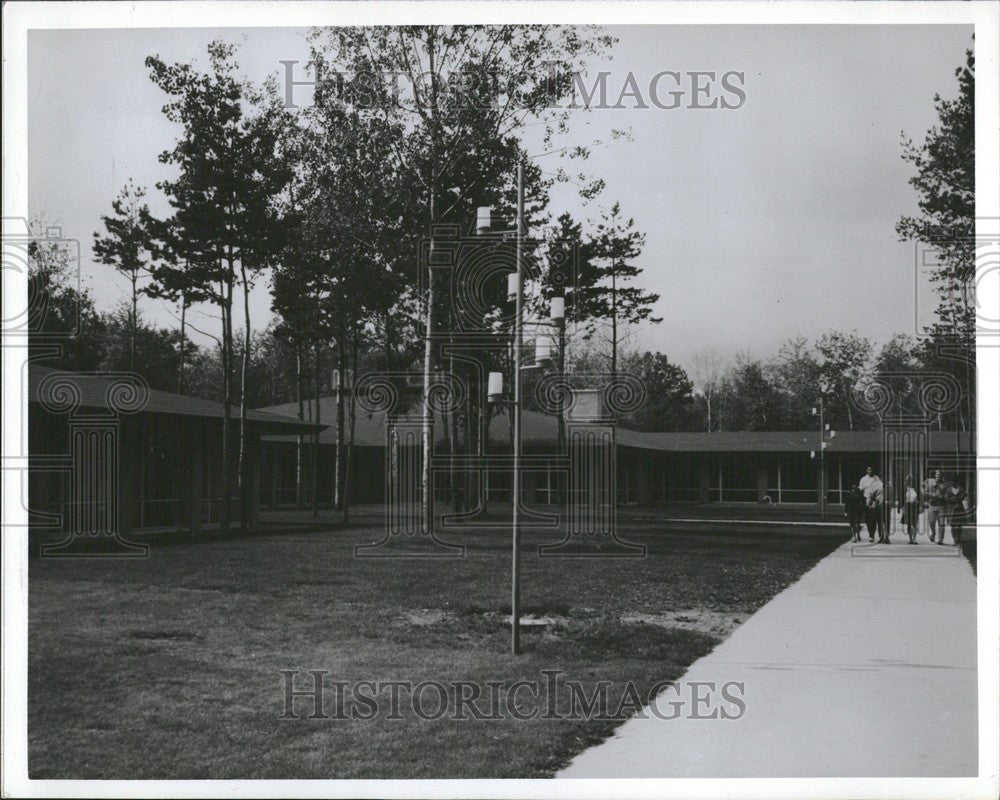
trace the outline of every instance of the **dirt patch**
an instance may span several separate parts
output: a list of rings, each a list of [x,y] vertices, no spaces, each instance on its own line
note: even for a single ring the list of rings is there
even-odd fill
[[[439,609],[431,609],[425,608],[423,609],[411,610],[402,615],[402,619],[409,624],[420,626],[429,626],[438,624],[444,622],[449,616],[447,612]]]
[[[745,615],[738,615],[706,609],[688,609],[681,612],[663,613],[659,614],[647,613],[624,615],[621,622],[649,624],[665,627],[693,630],[719,637],[726,637],[745,620]]]
[[[140,630],[129,633],[127,637],[134,640],[147,641],[156,641],[160,640],[171,641],[193,641],[199,639],[199,635],[191,631],[179,630]]]

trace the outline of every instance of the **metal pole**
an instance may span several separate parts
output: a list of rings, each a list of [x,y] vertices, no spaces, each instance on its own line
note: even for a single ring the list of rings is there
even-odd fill
[[[826,486],[825,463],[825,447],[826,443],[824,419],[824,400],[821,395],[819,403],[820,413],[820,497],[821,518],[826,516]]]
[[[561,458],[566,448],[565,443],[565,416],[561,391],[558,396],[557,437],[557,456]],[[565,373],[565,317],[557,321],[558,341],[558,356],[557,369],[561,375]],[[561,471],[557,471],[558,495],[558,500],[560,507],[567,508],[565,475]]]
[[[524,198],[523,163],[519,163],[517,169],[517,199],[516,258],[517,287],[515,305],[513,356],[513,405],[514,425],[512,495],[512,576],[511,599],[511,650],[513,655],[518,655],[520,651],[519,623],[520,619],[520,580],[519,569],[520,517],[519,504],[521,488],[521,412],[522,408],[521,387],[521,355],[523,332],[523,269],[522,264],[524,229]]]

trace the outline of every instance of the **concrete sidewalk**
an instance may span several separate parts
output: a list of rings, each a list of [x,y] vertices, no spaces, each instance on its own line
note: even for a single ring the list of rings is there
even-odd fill
[[[956,548],[932,545],[921,535],[919,545],[844,545],[754,614],[710,655],[694,663],[680,682],[744,682],[745,713],[738,719],[690,719],[690,692],[669,699],[689,698],[682,717],[668,721],[649,714],[629,720],[607,741],[580,754],[558,777],[876,777],[973,776],[977,774],[976,580],[969,564]],[[660,716],[668,716],[671,708],[663,703]],[[736,710],[723,699],[721,707]]]

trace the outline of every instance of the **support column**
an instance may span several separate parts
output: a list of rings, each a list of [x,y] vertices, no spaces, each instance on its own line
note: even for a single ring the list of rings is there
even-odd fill
[[[251,526],[256,529],[259,525],[260,519],[260,484],[262,448],[260,433],[252,432],[251,437],[252,446],[250,466],[251,474],[251,511],[250,516]]]
[[[824,505],[825,479],[825,460],[818,453],[819,462],[818,466],[817,487],[817,508],[823,509]]]
[[[141,478],[139,474],[141,441],[139,421],[133,418],[121,420],[118,434],[120,438],[119,446],[118,501],[118,522],[119,532],[122,537],[128,538],[138,526],[139,516],[139,506],[142,501],[139,491]]]
[[[710,502],[710,460],[708,454],[697,454],[698,461],[699,491],[698,499],[700,503],[706,504]]]
[[[280,497],[281,456],[285,450],[276,442],[272,442],[272,446],[268,451],[270,455],[269,459],[271,467],[271,480],[270,507],[275,508],[279,505]],[[264,450],[262,442],[260,448],[260,456],[263,462],[264,454]]]
[[[766,502],[767,488],[767,463],[761,458],[756,465],[757,497],[757,502],[762,504]]]
[[[635,459],[636,470],[637,500],[640,505],[648,506],[652,504],[651,488],[652,478],[651,472],[654,464],[654,457]]]
[[[189,449],[191,468],[189,487],[188,529],[191,534],[200,534],[202,517],[204,470],[205,453],[203,444],[205,437],[202,432],[200,424],[193,421],[188,425],[189,439]]]

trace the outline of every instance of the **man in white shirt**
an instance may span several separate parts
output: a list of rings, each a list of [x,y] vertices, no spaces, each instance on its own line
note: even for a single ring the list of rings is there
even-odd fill
[[[878,543],[886,542],[883,514],[884,495],[882,482],[875,473],[872,466],[868,466],[866,472],[859,482],[859,486],[864,493],[865,501],[865,520],[870,542],[874,542],[876,533],[878,534]]]
[[[875,474],[873,468],[870,464],[866,469],[866,473],[860,480],[858,485],[865,494],[866,501],[869,499],[871,488],[879,480]]]

